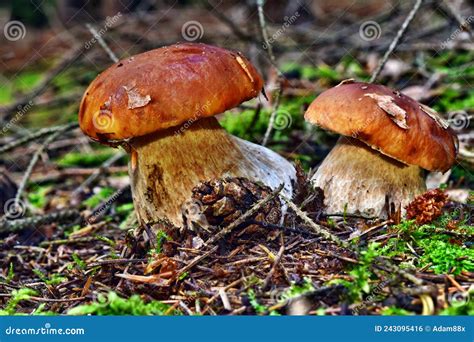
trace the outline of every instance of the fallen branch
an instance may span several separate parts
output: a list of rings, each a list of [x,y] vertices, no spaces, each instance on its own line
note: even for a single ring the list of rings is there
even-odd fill
[[[31,160],[19,185],[15,198],[15,203],[18,207],[20,200],[21,196],[26,186],[28,180],[35,166],[38,161],[40,156],[47,148],[49,144],[62,134],[71,129],[74,128],[74,125],[66,125],[61,129],[56,131],[44,140],[44,141],[34,154]]]
[[[2,154],[23,145],[27,143],[38,139],[64,129],[71,130],[79,127],[79,123],[70,123],[70,124],[41,129],[36,132],[29,135],[5,144],[0,148],[0,154]]]
[[[202,260],[204,259],[217,250],[218,246],[214,246],[214,247],[205,253],[196,257],[192,260],[185,266],[177,272],[175,276],[170,279],[170,283],[175,280],[177,279],[183,274],[188,271],[196,265]]]
[[[337,245],[345,248],[349,248],[349,244],[327,230],[324,227],[317,224],[308,217],[306,213],[301,210],[289,199],[282,195],[281,194],[281,198],[286,202],[290,209],[294,211],[296,215],[302,219],[304,223],[308,225],[315,233],[323,237],[328,240],[333,242]]]
[[[96,262],[91,263],[86,266],[87,268],[91,268],[100,266],[109,265],[116,265],[134,263],[146,262],[149,260],[147,259],[113,259],[109,260],[104,260]]]
[[[9,220],[4,219],[0,220],[0,233],[10,233],[22,230],[29,227],[36,227],[47,224],[58,223],[70,223],[74,220],[80,218],[80,214],[78,210],[70,209],[65,210],[43,215],[34,216],[22,219]]]
[[[285,250],[285,246],[283,242],[276,257],[273,263],[272,267],[270,271],[267,275],[262,286],[262,288],[263,290],[267,288],[273,275],[275,272],[277,267],[280,262],[282,257]]]

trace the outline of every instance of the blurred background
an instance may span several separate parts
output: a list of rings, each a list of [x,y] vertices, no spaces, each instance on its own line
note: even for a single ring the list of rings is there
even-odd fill
[[[268,42],[263,41],[256,0],[239,1],[103,0],[14,0],[0,5],[0,117],[3,122],[0,132],[0,146],[38,130],[77,121],[77,112],[81,97],[86,87],[98,74],[117,60],[145,51],[177,42],[202,42],[239,50],[248,56],[265,78],[268,100],[262,96],[222,115],[221,123],[231,133],[252,141],[265,144],[292,161],[300,161],[306,171],[317,166],[332,147],[338,137],[304,123],[303,114],[309,103],[321,92],[345,79],[368,80],[413,6],[413,1],[342,0],[330,2],[322,0],[266,1],[263,8]],[[473,188],[472,116],[474,105],[474,56],[471,27],[474,21],[473,1],[441,1],[425,0],[394,53],[390,55],[376,82],[393,87],[437,110],[451,123],[451,127],[458,133],[461,145],[459,163],[446,175],[432,174],[428,180],[432,188],[444,183],[453,188]],[[126,161],[116,150],[94,144],[75,129],[55,139],[41,155],[27,186],[27,193],[31,197],[47,198],[40,206],[63,207],[68,200],[55,196],[72,186],[92,172],[90,168],[98,167],[109,161],[117,176],[124,175]],[[33,153],[41,145],[33,141],[11,153],[3,154],[0,164],[17,182],[22,178]],[[271,113],[276,107],[275,126],[269,132],[268,124]],[[101,182],[127,182],[119,177],[107,177]],[[51,189],[50,181],[64,181]]]

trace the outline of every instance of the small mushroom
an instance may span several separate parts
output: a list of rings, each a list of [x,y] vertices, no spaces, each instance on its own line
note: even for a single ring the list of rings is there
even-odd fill
[[[457,137],[442,118],[433,110],[402,94],[384,86],[355,82],[345,82],[320,94],[311,104],[305,114],[306,121],[341,135],[336,145],[325,159],[311,180],[313,185],[324,190],[326,210],[330,212],[360,213],[370,215],[387,216],[391,208],[403,208],[417,195],[426,190],[422,169],[445,172],[454,164],[457,152]]]
[[[166,217],[177,226],[183,226],[182,204],[191,197],[193,187],[202,181],[230,176],[248,178],[254,181],[261,182],[273,189],[284,183],[284,194],[291,196],[295,170],[289,162],[274,152],[263,147],[234,137],[225,131],[214,116],[257,96],[263,87],[262,79],[250,62],[240,54],[209,45],[185,43],[169,46],[143,53],[116,63],[97,77],[88,88],[82,100],[79,113],[80,126],[84,133],[100,143],[123,145],[130,154],[129,171],[135,208],[141,224],[155,222]]]

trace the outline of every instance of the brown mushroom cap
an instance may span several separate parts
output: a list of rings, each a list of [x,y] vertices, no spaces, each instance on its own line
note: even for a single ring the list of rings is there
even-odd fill
[[[218,114],[258,95],[263,86],[262,78],[248,60],[239,53],[208,45],[186,43],[155,49],[118,62],[100,74],[90,85],[86,91],[81,103],[79,113],[79,124],[85,134],[96,140],[105,141],[121,140],[144,135],[191,121]]]
[[[320,94],[311,104],[305,114],[306,120],[323,128],[345,136],[351,136],[360,140],[384,154],[406,164],[417,165],[425,169],[433,171],[446,171],[453,165],[457,152],[457,138],[446,122],[432,109],[419,103],[411,98],[384,86],[357,82],[349,83],[343,83]]]

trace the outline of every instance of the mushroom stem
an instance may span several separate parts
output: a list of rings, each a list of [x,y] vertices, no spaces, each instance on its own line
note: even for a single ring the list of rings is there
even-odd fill
[[[417,195],[426,191],[426,186],[422,174],[422,169],[417,166],[403,164],[374,150],[359,140],[347,137],[341,137],[335,146],[324,160],[311,180],[314,187],[319,187],[324,190],[326,211],[333,213],[345,212],[350,213],[360,213],[375,216],[386,217],[392,204],[398,209],[400,205],[403,213],[406,205]]]
[[[238,177],[246,177],[254,181],[259,181],[272,188],[276,188],[282,183],[286,184],[282,193],[291,196],[292,192],[292,182],[295,178],[295,170],[289,162],[277,154],[259,145],[253,144],[230,135],[222,128],[214,117],[200,119],[190,125],[188,123],[146,136],[135,138],[131,141],[132,154],[135,154],[134,163],[129,163],[133,197],[138,218],[140,223],[151,223],[167,217],[175,226],[183,226],[182,204],[191,197],[192,190],[199,182],[215,178],[220,178],[229,176]]]

